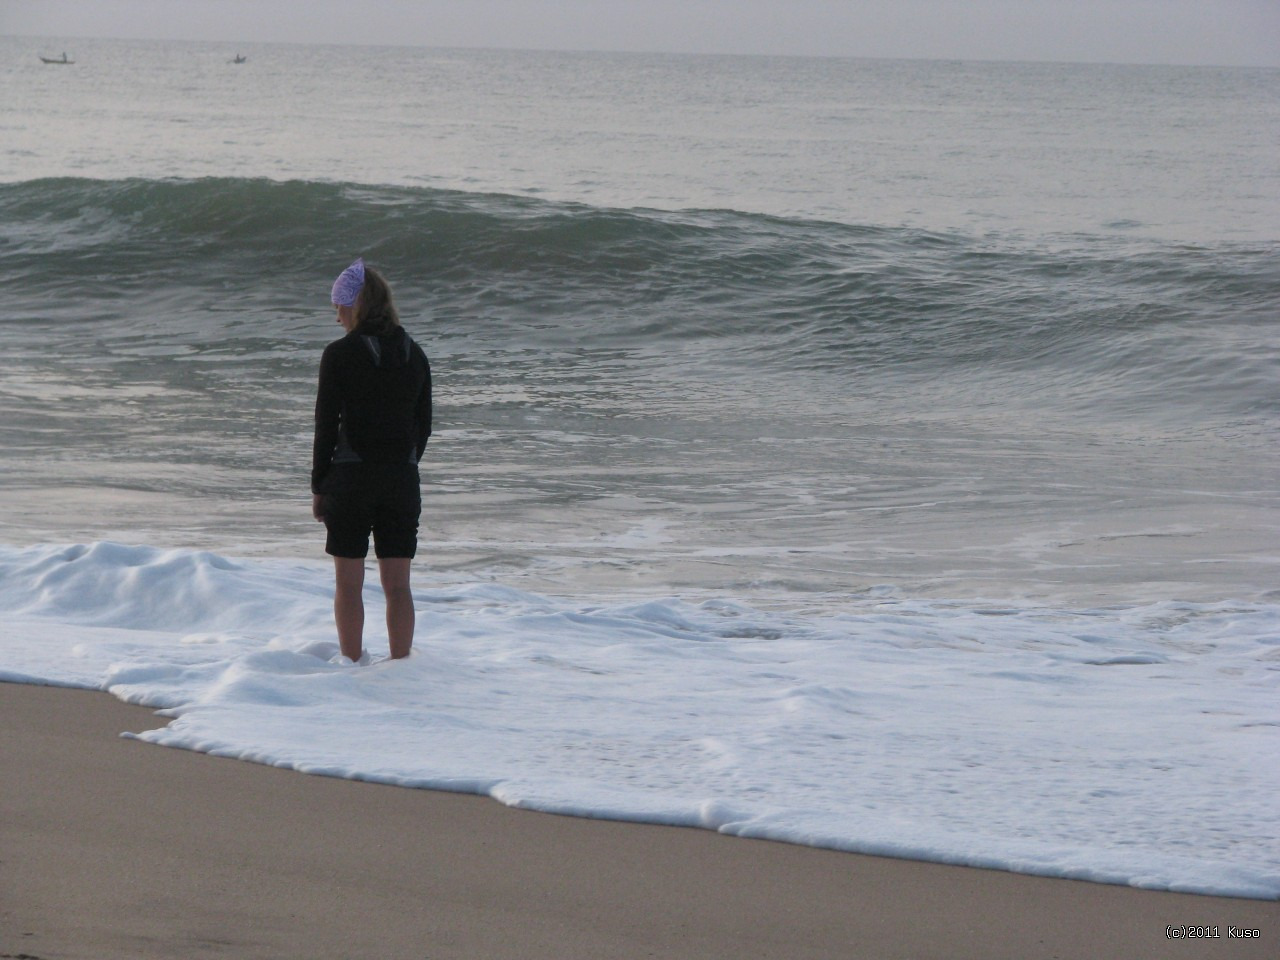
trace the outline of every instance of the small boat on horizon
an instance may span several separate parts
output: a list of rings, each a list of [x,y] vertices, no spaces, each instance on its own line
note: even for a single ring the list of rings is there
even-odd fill
[[[229,61],[229,63],[237,64],[241,64],[247,62],[247,57],[241,55],[237,53],[237,54],[233,60]]]
[[[40,56],[41,61],[46,64],[70,65],[75,63],[75,61],[68,60],[67,55],[64,51],[60,59],[54,58],[47,58],[43,56]]]

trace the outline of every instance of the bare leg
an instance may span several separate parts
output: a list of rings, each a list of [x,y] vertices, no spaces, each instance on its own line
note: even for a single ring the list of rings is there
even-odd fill
[[[408,657],[412,645],[415,626],[415,614],[410,587],[410,572],[411,560],[407,558],[387,558],[378,560],[380,577],[386,600],[386,617],[391,659]]]
[[[364,609],[362,593],[365,573],[363,559],[334,557],[336,583],[334,601],[334,614],[342,654],[353,661],[358,661],[362,654],[362,639],[364,620]]]

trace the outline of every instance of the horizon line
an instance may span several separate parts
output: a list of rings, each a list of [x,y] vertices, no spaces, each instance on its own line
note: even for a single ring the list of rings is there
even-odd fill
[[[1160,60],[1131,61],[1104,59],[1001,57],[835,53],[815,53],[740,51],[702,51],[590,47],[556,47],[417,43],[413,42],[388,43],[368,41],[276,40],[245,40],[197,39],[189,37],[147,37],[139,36],[6,33],[0,36],[15,39],[79,40],[199,44],[250,47],[291,46],[382,49],[407,49],[526,53],[541,53],[726,58],[829,60],[856,60],[949,63],[972,63],[1078,66],[1174,67],[1180,68],[1280,70],[1280,61],[1271,64],[1252,62],[1229,63],[1206,61],[1193,62]]]

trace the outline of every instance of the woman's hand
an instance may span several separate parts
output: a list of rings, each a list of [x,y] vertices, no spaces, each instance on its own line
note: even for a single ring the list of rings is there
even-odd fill
[[[312,499],[312,512],[313,516],[316,521],[323,522],[324,518],[323,499],[323,494],[313,494]]]

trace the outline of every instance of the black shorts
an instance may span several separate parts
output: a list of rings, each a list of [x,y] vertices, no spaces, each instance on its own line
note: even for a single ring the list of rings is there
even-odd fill
[[[355,463],[334,465],[322,483],[324,520],[327,531],[326,552],[333,556],[347,558],[365,558],[368,554],[370,532],[373,538],[377,558],[413,558],[416,552],[418,525],[421,507],[420,481],[417,466],[412,464],[383,464]]]

